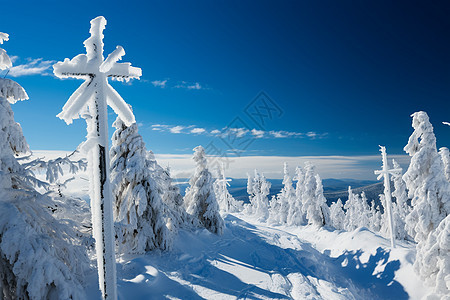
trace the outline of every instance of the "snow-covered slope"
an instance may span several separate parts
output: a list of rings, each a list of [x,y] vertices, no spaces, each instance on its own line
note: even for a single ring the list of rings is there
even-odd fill
[[[171,252],[154,252],[138,257],[122,257],[117,267],[118,273],[118,289],[120,299],[376,299],[420,299],[428,290],[413,271],[414,248],[407,244],[400,244],[397,249],[391,251],[388,246],[389,241],[365,229],[360,229],[353,232],[344,232],[334,231],[329,228],[319,229],[311,227],[282,227],[270,228],[245,215],[239,214],[230,214],[225,217],[225,229],[222,237],[212,234],[206,230],[200,230],[196,232],[180,231]],[[97,291],[97,283],[93,277],[87,290],[90,299],[99,299],[100,295]]]

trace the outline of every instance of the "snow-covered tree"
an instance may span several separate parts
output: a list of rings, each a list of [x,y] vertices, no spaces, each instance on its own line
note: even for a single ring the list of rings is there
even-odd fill
[[[343,209],[343,205],[341,199],[339,198],[336,202],[332,203],[330,207],[330,219],[331,227],[332,225],[335,229],[342,230],[345,228],[345,213]]]
[[[195,223],[207,229],[213,233],[221,234],[223,230],[224,224],[223,220],[219,212],[219,207],[216,198],[213,185],[214,183],[212,176],[207,167],[207,161],[205,152],[203,146],[198,146],[192,150],[194,150],[194,154],[193,158],[196,164],[195,174],[190,179],[189,184],[190,186],[186,189],[185,200],[186,210],[192,217]]]
[[[158,186],[158,190],[161,195],[163,203],[168,209],[166,213],[166,224],[169,230],[175,233],[177,232],[178,228],[185,226],[189,223],[188,216],[184,207],[184,201],[179,188],[174,182],[170,174],[170,168],[163,168],[157,163],[152,151],[148,151],[147,159],[150,163],[153,171],[152,175]]]
[[[405,221],[407,216],[410,212],[410,208],[408,204],[408,198],[407,194],[406,185],[402,177],[401,170],[398,174],[394,174],[391,179],[394,183],[394,190],[391,195],[397,200],[393,204],[393,211],[394,227],[395,237],[398,239],[407,239],[408,237]],[[393,165],[394,169],[401,169],[400,165],[393,159]]]
[[[0,259],[0,299],[85,299],[84,290],[82,285],[84,276],[88,272],[89,264],[85,248],[81,246],[76,238],[78,234],[73,227],[55,219],[47,207],[55,206],[49,198],[32,191],[9,189],[11,190],[2,190],[2,198],[0,202]]]
[[[165,249],[170,247],[172,240],[172,232],[167,228],[165,218],[168,209],[161,199],[161,195],[157,187],[157,183],[153,175],[154,168],[151,164],[142,138],[138,132],[138,127],[136,123],[128,126],[118,117],[113,125],[116,129],[113,135],[110,153],[111,161],[111,182],[114,198],[114,217],[117,222],[116,233],[120,253],[144,253],[156,248]]]
[[[420,242],[417,246],[417,253],[414,267],[416,271],[428,285],[434,287],[434,297],[430,297],[430,299],[448,299],[450,292],[450,215],[441,221],[438,227],[428,235],[427,239]]]
[[[370,222],[367,204],[364,205],[363,201],[367,201],[363,193],[364,199],[358,194],[354,194],[350,186],[349,185],[348,192],[348,199],[345,203],[344,208],[346,210],[345,223],[345,228],[347,231],[351,231],[359,227],[369,227]]]
[[[370,217],[371,213],[370,212],[370,208],[368,204],[368,200],[364,191],[362,191],[359,199],[361,200],[359,203],[359,207],[360,215],[358,227],[363,227],[370,228]]]
[[[89,266],[89,262],[84,248],[80,246],[79,233],[74,227],[67,224],[68,220],[60,221],[53,216],[52,211],[56,205],[52,199],[37,192],[31,183],[39,182],[27,168],[19,163],[16,156],[30,151],[19,124],[15,122],[13,113],[10,106],[17,101],[28,99],[26,92],[20,85],[9,79],[0,78],[0,227],[0,299],[84,299],[85,295],[81,284],[83,277]],[[4,50],[0,48],[0,70],[11,66],[9,58]],[[8,39],[8,34],[0,33],[0,43]]]
[[[295,191],[292,184],[292,180],[289,174],[288,170],[288,166],[285,161],[283,170],[284,174],[283,182],[283,187],[281,191],[274,200],[270,202],[271,210],[270,208],[269,222],[272,222],[280,224],[286,224],[288,221],[288,216],[290,211],[291,211],[290,207],[294,204],[295,198]]]
[[[416,242],[420,242],[426,240],[430,232],[436,228],[439,224],[450,212],[450,185],[445,176],[444,166],[436,148],[436,139],[433,131],[433,127],[429,121],[428,115],[425,112],[422,111],[412,114],[413,119],[412,124],[414,131],[410,137],[408,143],[403,150],[411,156],[411,161],[408,169],[402,177],[406,184],[413,209],[406,219],[406,226],[409,234],[413,237]]]
[[[374,232],[380,232],[381,228],[382,217],[380,207],[376,205],[374,200],[372,200],[370,210],[370,219],[369,228]],[[380,202],[384,201],[384,195],[380,195]]]
[[[445,175],[448,181],[450,181],[450,153],[448,148],[447,147],[443,147],[439,149],[439,153],[441,157],[444,166],[445,174]]]
[[[19,124],[14,121],[14,114],[10,105],[22,100],[28,99],[26,92],[19,84],[9,79],[0,78],[0,187],[7,188],[18,188],[21,184],[21,178],[20,174],[23,174],[23,167],[17,161],[15,156],[29,152],[29,148]],[[11,67],[11,62],[5,50],[0,48],[0,70]],[[8,40],[8,34],[0,33],[0,44]]]
[[[303,169],[298,165],[296,168],[294,180],[296,180],[295,197],[291,198],[291,202],[289,206],[289,211],[287,221],[287,225],[302,225],[306,223],[305,216],[303,212],[302,204],[303,198],[304,189],[305,173]]]
[[[221,212],[225,213],[234,212],[240,212],[243,208],[243,202],[235,200],[229,192],[227,186],[230,186],[229,182],[232,179],[227,179],[225,175],[225,169],[223,163],[220,168],[219,167],[217,171],[219,175],[214,183],[214,188],[219,206]]]
[[[266,221],[269,215],[269,207],[268,196],[270,192],[271,183],[267,181],[264,175],[260,173],[255,169],[254,173],[254,177],[248,176],[247,191],[249,195],[250,205],[248,207],[247,212],[257,217],[259,221]]]
[[[306,216],[307,223],[321,226],[326,224],[328,215],[326,200],[323,194],[323,189],[321,180],[317,173],[316,174],[315,168],[311,163],[307,162],[305,165],[305,171],[304,188],[302,198],[302,208],[303,212]]]

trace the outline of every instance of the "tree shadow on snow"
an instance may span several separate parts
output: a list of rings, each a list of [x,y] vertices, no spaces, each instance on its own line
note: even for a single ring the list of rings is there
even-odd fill
[[[127,274],[128,278],[119,282],[119,289],[134,291],[135,296],[145,296],[151,299],[163,299],[169,296],[185,299],[203,299],[198,292],[202,289],[200,294],[209,299],[220,294],[239,299],[259,299],[263,298],[286,299],[294,297],[291,293],[293,284],[291,274],[297,273],[297,286],[301,285],[300,291],[319,298],[321,291],[325,288],[346,298],[367,299],[407,299],[408,295],[400,284],[393,279],[401,264],[397,261],[388,262],[389,253],[381,248],[365,263],[361,263],[361,251],[347,252],[336,258],[320,253],[309,244],[299,240],[297,236],[283,233],[261,237],[258,228],[230,214],[225,219],[226,229],[221,237],[205,231],[193,233],[180,231],[177,241],[178,248],[162,254],[152,253],[133,260],[128,266],[124,265],[122,273]],[[149,264],[160,271],[155,277],[145,268]],[[383,272],[374,275],[374,270],[380,265],[385,265]],[[341,289],[332,288],[323,281]],[[295,245],[294,249],[285,247]],[[133,297],[133,299],[140,299],[143,297]]]

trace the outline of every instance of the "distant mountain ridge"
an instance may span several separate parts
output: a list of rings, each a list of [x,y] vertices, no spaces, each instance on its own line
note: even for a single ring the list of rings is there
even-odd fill
[[[367,180],[345,179],[336,179],[330,178],[322,180],[324,188],[324,194],[327,199],[328,204],[337,201],[340,197],[344,204],[348,196],[348,187],[351,186],[354,193],[360,193],[364,190],[369,201],[374,200],[377,204],[379,201],[379,194],[383,193],[383,184],[382,182]],[[247,178],[231,178],[230,187],[228,188],[230,193],[235,199],[249,203],[247,191]],[[280,192],[283,186],[282,179],[267,179],[272,185],[270,191],[270,198]],[[186,188],[190,185],[188,183],[189,179],[184,178],[180,178],[176,180],[183,196]]]

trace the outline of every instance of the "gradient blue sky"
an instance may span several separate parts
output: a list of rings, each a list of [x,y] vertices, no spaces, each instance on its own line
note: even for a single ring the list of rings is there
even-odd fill
[[[20,122],[32,149],[72,150],[85,139],[85,122],[79,119],[69,126],[55,116],[82,80],[61,80],[52,76],[51,63],[85,52],[82,42],[89,36],[89,20],[102,14],[108,21],[105,32],[105,57],[119,44],[127,51],[123,60],[143,69],[142,80],[127,84],[112,82],[113,86],[133,108],[147,147],[157,153],[188,154],[195,145],[213,143],[224,152],[231,148],[210,131],[221,130],[237,118],[245,123],[247,128],[265,131],[245,134],[254,141],[240,155],[310,156],[315,155],[378,155],[378,144],[387,145],[388,153],[400,155],[412,131],[410,114],[419,110],[427,111],[434,126],[439,146],[450,146],[450,127],[441,124],[450,119],[450,4],[438,1],[254,1],[11,1],[2,17],[2,31],[10,34],[10,40],[2,46],[10,56],[17,56],[14,64],[17,68],[7,76],[17,81],[27,90],[31,100],[13,105],[16,120]],[[261,127],[245,114],[245,109],[260,91],[265,91],[282,111],[271,118]],[[110,113],[110,122],[116,117]]]

